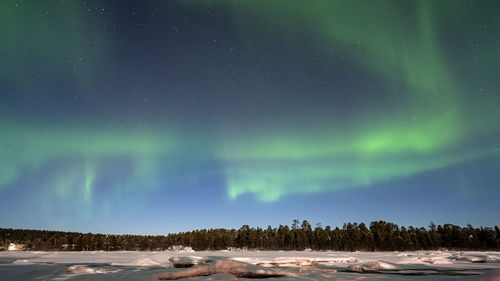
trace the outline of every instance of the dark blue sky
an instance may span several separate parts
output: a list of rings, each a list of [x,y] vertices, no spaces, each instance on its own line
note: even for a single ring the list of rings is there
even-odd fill
[[[51,229],[88,232],[158,234],[202,228],[280,225],[297,218],[335,226],[348,222],[392,221],[401,225],[427,226],[430,222],[482,226],[498,225],[500,210],[500,149],[498,69],[500,43],[499,4],[494,1],[314,1],[273,1],[261,2],[229,1],[45,1],[41,2],[3,1],[0,11],[0,149],[0,196],[5,199],[0,208],[0,227]]]

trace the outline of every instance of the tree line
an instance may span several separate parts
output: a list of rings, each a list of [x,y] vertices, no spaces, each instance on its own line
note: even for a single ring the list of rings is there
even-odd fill
[[[301,223],[297,220],[293,220],[292,226],[282,225],[278,227],[256,228],[244,225],[239,229],[204,229],[165,235],[112,235],[70,232],[0,228],[0,249],[8,249],[10,243],[23,244],[26,250],[92,251],[97,250],[111,251],[122,250],[140,251],[167,250],[179,245],[190,247],[195,250],[253,249],[266,250],[303,250],[307,249],[318,250],[353,251],[402,251],[448,249],[463,250],[500,250],[500,230],[498,226],[476,228],[470,225],[463,227],[451,224],[437,225],[431,222],[428,228],[411,226],[407,227],[384,221],[371,222],[368,226],[363,223],[345,223],[342,228],[328,226],[324,227],[319,223],[313,228],[306,219]]]

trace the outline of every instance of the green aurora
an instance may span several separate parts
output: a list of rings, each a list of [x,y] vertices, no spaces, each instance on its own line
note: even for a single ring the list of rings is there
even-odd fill
[[[427,171],[442,168],[465,161],[498,153],[498,147],[480,149],[476,151],[460,151],[460,147],[476,134],[477,124],[469,124],[464,117],[465,105],[464,95],[455,85],[459,84],[450,70],[438,40],[438,26],[454,19],[460,11],[457,1],[447,3],[452,9],[443,10],[445,5],[441,2],[423,1],[414,2],[411,11],[403,11],[409,7],[399,7],[392,1],[377,1],[376,5],[369,5],[364,1],[316,1],[312,4],[301,1],[280,2],[276,0],[270,4],[240,3],[234,11],[244,33],[248,32],[245,22],[249,22],[249,10],[265,25],[283,27],[290,18],[297,18],[315,31],[313,39],[333,45],[341,44],[352,50],[352,60],[387,80],[405,83],[407,92],[400,91],[392,93],[393,99],[410,100],[409,105],[399,108],[387,108],[370,116],[370,120],[361,120],[353,123],[354,128],[347,135],[337,126],[322,128],[327,132],[326,137],[303,138],[280,132],[276,138],[257,138],[250,141],[239,140],[223,145],[224,157],[227,161],[228,195],[232,198],[245,193],[254,193],[259,200],[270,201],[278,200],[283,194],[317,192],[342,188],[365,186]],[[484,125],[496,129],[499,120],[498,115],[492,120],[487,120]],[[236,169],[232,161],[238,162]]]

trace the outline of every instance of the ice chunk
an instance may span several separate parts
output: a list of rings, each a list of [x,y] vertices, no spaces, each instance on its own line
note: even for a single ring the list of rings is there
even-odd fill
[[[169,259],[171,263],[172,262],[174,267],[177,268],[184,268],[191,267],[197,265],[205,264],[210,261],[209,260],[205,258],[199,257],[172,257]]]
[[[25,259],[19,259],[14,261],[13,260],[12,264],[21,265],[34,264],[29,261]]]
[[[397,265],[381,261],[372,261],[361,264],[348,266],[346,271],[357,272],[375,272],[387,270],[398,270],[400,269]]]
[[[90,274],[101,273],[105,273],[104,271],[96,268],[92,268],[85,265],[74,265],[68,267],[67,270],[68,273],[77,274]]]
[[[458,261],[464,261],[474,263],[484,263],[488,262],[488,256],[486,255],[466,255],[462,254],[457,256],[454,258]]]

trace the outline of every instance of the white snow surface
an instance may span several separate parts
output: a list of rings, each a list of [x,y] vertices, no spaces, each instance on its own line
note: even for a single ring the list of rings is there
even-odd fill
[[[277,268],[297,273],[297,277],[272,278],[272,280],[422,280],[477,280],[493,269],[500,269],[500,252],[423,251],[407,252],[358,252],[274,251],[211,251],[193,252],[189,251],[135,252],[101,252],[43,252],[18,251],[14,252],[0,252],[0,280],[155,280],[154,276],[162,272],[182,269],[178,267],[210,263],[217,259],[228,258],[258,266]],[[212,276],[191,278],[186,280],[235,280],[234,276],[226,274],[217,274]]]

